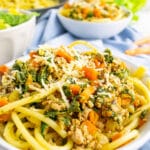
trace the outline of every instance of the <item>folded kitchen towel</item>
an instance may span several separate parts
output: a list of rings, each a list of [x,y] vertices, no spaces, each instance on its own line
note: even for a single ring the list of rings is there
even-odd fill
[[[38,21],[35,32],[34,38],[32,43],[29,49],[37,47],[40,44],[46,43],[52,39],[53,39],[62,35],[65,33],[66,33],[66,31],[63,27],[59,21],[57,17],[57,9],[53,9],[46,12]],[[125,50],[125,49],[129,48],[130,44],[137,39],[141,37],[138,36],[140,36],[138,32],[131,28],[128,28],[126,29],[118,35],[114,37],[107,39],[103,40],[103,43],[105,43],[109,45],[113,45],[116,48],[121,50]],[[74,38],[77,39],[79,38]],[[100,39],[99,41],[101,41]]]

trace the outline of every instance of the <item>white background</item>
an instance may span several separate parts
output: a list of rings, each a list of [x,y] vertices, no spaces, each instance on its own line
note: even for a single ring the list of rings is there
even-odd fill
[[[147,0],[147,5],[138,13],[139,17],[139,19],[135,24],[134,22],[132,26],[137,30],[142,33],[143,36],[150,36],[150,0]]]

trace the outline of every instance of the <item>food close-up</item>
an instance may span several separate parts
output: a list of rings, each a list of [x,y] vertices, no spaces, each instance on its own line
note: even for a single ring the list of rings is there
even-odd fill
[[[0,149],[3,150],[115,150],[134,149],[145,150],[149,149],[150,133],[150,73],[150,33],[147,28],[149,23],[147,18],[150,18],[149,4],[149,0],[140,1],[94,0],[77,0],[63,1],[49,0],[5,1],[1,0],[0,3],[0,103]]]

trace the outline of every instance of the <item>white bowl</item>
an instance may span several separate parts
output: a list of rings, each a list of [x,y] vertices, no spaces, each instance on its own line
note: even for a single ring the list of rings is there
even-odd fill
[[[33,37],[36,21],[35,17],[33,16],[32,18],[25,22],[19,25],[13,27],[7,28],[9,29],[0,30],[0,64],[6,63],[7,62],[15,58],[20,57],[27,48],[31,42]],[[28,11],[20,11],[27,14],[31,13]]]
[[[67,31],[68,31],[75,36],[82,38],[88,38],[92,39],[101,38],[108,38],[118,34],[119,33],[125,29],[130,22],[132,18],[132,13],[127,10],[124,8],[125,10],[129,12],[129,16],[122,19],[116,21],[96,22],[81,21],[69,18],[62,15],[61,16],[60,10],[63,8],[60,8],[57,14],[59,19],[61,23]]]
[[[149,140],[150,140],[150,129],[149,131],[150,123],[150,112],[149,115],[147,119],[147,122],[139,129],[140,133],[140,135],[134,140],[133,140],[127,144],[117,149],[120,150],[136,150],[138,149],[143,145]],[[2,138],[0,136],[0,150],[18,150],[20,149],[16,148],[10,144]],[[120,59],[126,63],[128,68],[132,73],[134,71],[139,67],[128,59],[128,58],[121,56]],[[145,83],[148,78],[149,78],[150,74],[145,74],[145,75],[142,79],[143,82]],[[19,58],[19,59],[24,61],[30,58],[28,57],[30,56],[26,56]],[[13,66],[11,65],[16,61],[14,60],[12,61],[5,65],[9,66]],[[119,58],[117,54],[116,57],[118,57]],[[115,57],[115,54],[114,55]]]

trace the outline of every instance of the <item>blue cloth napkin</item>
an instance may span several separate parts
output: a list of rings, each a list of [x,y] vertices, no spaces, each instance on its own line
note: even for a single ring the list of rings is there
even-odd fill
[[[34,39],[30,47],[30,48],[34,48],[38,46],[40,44],[46,43],[51,40],[55,38],[59,37],[66,33],[66,31],[63,27],[59,21],[57,17],[57,9],[53,9],[48,11],[39,19],[36,27],[36,31],[34,37]],[[103,43],[110,45],[122,51],[128,49],[131,43],[139,38],[140,38],[139,32],[138,34],[134,29],[128,28],[126,29],[118,35],[114,37],[107,39],[103,40]],[[72,36],[73,39],[79,39]],[[63,39],[64,37],[66,41],[67,40],[64,36]],[[101,41],[100,39],[99,41]]]
[[[54,46],[64,45],[68,45],[71,42],[80,38],[75,37],[66,31],[63,27],[59,21],[57,17],[57,9],[52,9],[48,11],[38,20],[35,32],[34,38],[32,43],[28,49],[24,54],[26,54],[31,50],[33,50],[39,46],[37,45],[46,44],[50,44]],[[130,60],[133,63],[137,65],[143,65],[147,67],[148,69],[149,72],[150,70],[150,56],[146,55],[140,55],[137,57],[128,56],[124,54],[124,51],[127,49],[132,48],[136,45],[133,44],[133,40],[134,41],[141,38],[141,36],[137,31],[130,27],[128,27],[118,35],[115,36],[111,38],[107,39],[87,40],[90,42],[100,49],[109,48],[111,49],[114,54],[126,60]],[[149,150],[150,148],[150,142],[148,142],[139,150]],[[86,40],[88,39],[83,39]]]

